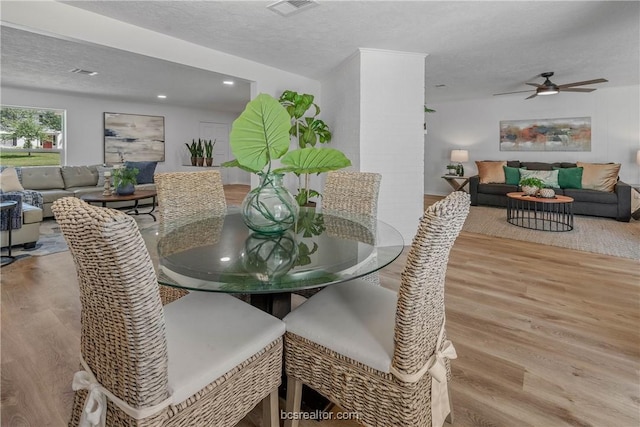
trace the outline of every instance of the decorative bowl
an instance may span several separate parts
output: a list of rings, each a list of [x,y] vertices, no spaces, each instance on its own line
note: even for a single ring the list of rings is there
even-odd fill
[[[545,198],[554,198],[555,196],[555,192],[553,189],[549,188],[541,188],[538,193],[540,197]]]

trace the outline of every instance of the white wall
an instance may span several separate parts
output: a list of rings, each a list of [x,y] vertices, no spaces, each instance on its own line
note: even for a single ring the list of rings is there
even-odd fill
[[[448,194],[452,188],[441,178],[449,161],[451,149],[461,148],[469,150],[469,162],[464,164],[466,175],[471,175],[477,172],[474,161],[479,160],[512,160],[553,162],[557,161],[612,162],[621,163],[620,179],[629,183],[640,183],[640,168],[635,161],[637,151],[640,147],[640,86],[600,88],[591,93],[568,93],[525,100],[526,94],[521,94],[429,105],[437,111],[426,116],[428,134],[424,136],[425,152],[425,171],[424,182],[425,194]],[[590,152],[499,152],[499,121],[506,120],[581,117],[591,117],[592,139]]]
[[[322,118],[330,127],[332,131],[332,139],[330,146],[340,150],[352,161],[352,170],[360,171],[360,57],[359,52],[357,52],[328,74],[321,82],[322,88],[323,102],[321,106]]]
[[[0,95],[2,104],[31,107],[66,109],[66,146],[63,163],[67,165],[85,165],[103,163],[104,131],[104,112],[165,116],[165,161],[158,164],[157,171],[167,171],[188,170],[192,167],[182,167],[190,163],[188,151],[184,144],[199,136],[200,121],[231,124],[237,115],[229,113],[186,108],[168,105],[124,102],[101,98],[66,95],[57,93],[25,90],[14,88],[2,87]]]

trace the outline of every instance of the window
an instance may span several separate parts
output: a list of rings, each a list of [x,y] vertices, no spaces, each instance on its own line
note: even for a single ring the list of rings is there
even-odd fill
[[[0,111],[0,166],[24,166],[61,165],[61,153],[64,147],[65,136],[64,135],[65,111],[56,109],[35,108],[12,106],[1,106]]]

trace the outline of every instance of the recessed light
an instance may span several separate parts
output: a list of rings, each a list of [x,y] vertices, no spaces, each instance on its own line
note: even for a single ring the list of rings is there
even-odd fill
[[[234,81],[229,80],[225,80],[224,82],[223,80],[223,84],[226,85],[234,85]]]
[[[86,70],[78,68],[74,68],[76,69],[70,70],[71,73],[81,74],[84,75],[93,76],[98,75],[98,72],[94,71]]]
[[[161,95],[157,95],[157,98],[164,99],[168,98],[167,97],[166,95],[159,94]]]

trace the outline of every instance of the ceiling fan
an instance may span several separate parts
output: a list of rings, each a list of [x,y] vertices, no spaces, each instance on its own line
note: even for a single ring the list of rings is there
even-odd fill
[[[591,80],[558,85],[555,84],[548,79],[554,75],[554,72],[545,72],[539,76],[546,79],[542,84],[532,83],[525,83],[528,85],[536,87],[535,93],[524,99],[530,99],[540,95],[552,95],[561,92],[591,92],[597,90],[594,88],[576,88],[576,86],[580,86],[608,82],[608,80],[602,78]],[[524,91],[520,91],[494,94],[494,96],[504,95],[508,94],[529,92],[532,90],[528,90]]]

